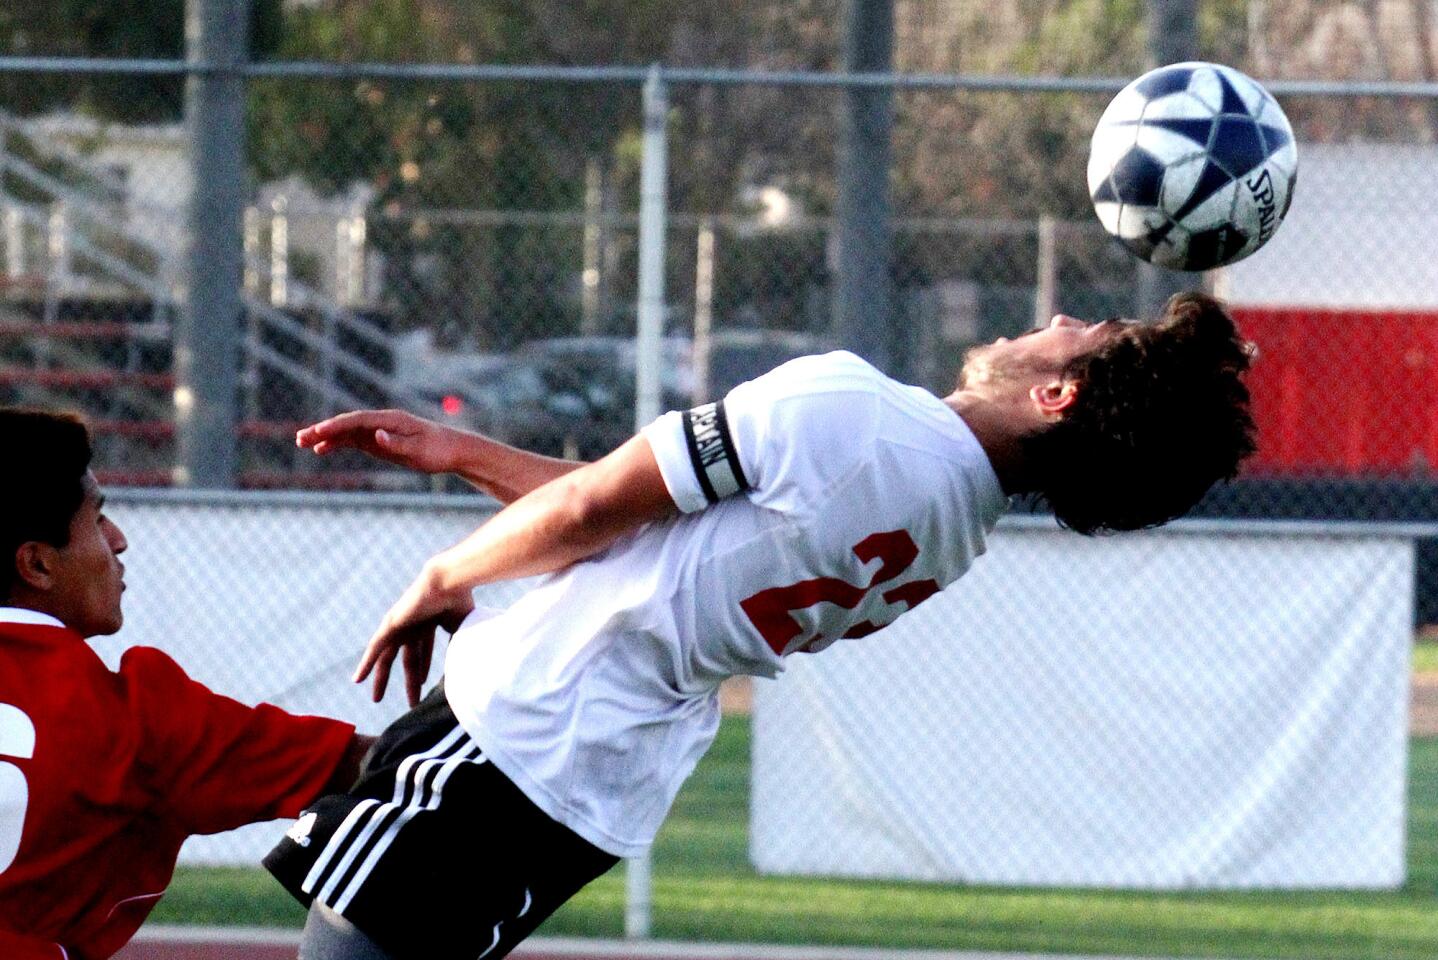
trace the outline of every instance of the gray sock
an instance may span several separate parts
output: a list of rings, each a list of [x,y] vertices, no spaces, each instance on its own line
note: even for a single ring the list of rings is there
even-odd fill
[[[316,901],[311,906],[303,932],[297,960],[391,960],[390,956],[350,922],[325,905]]]

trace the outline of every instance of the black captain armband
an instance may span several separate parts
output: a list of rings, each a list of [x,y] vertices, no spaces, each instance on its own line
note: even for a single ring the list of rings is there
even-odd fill
[[[742,470],[738,454],[730,432],[722,400],[691,409],[682,415],[684,435],[696,477],[704,495],[711,504],[721,499],[750,489],[750,485]]]

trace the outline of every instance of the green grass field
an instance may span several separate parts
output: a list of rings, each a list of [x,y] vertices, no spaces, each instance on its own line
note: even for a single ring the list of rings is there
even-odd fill
[[[755,875],[747,861],[749,730],[747,717],[727,718],[715,744],[680,797],[654,849],[654,936],[661,939],[862,945],[1144,956],[1298,958],[1305,960],[1432,960],[1438,956],[1438,739],[1414,740],[1411,755],[1408,884],[1396,893],[1147,894],[1105,891],[1055,891],[764,877]],[[257,870],[184,869],[154,915],[158,923],[300,925],[304,916],[266,876]],[[543,933],[574,936],[620,936],[622,928],[624,886],[622,868],[592,884],[545,925]]]
[[[1438,642],[1432,641],[1426,641],[1415,644],[1413,655],[1413,671],[1419,673],[1425,673],[1438,672]]]

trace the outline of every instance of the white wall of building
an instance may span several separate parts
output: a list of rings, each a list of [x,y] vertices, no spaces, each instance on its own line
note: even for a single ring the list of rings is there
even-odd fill
[[[1438,309],[1438,258],[1432,254],[1438,231],[1438,145],[1378,144],[1300,144],[1297,186],[1289,215],[1268,245],[1246,260],[1217,273],[1214,292],[1235,305],[1375,309]]]

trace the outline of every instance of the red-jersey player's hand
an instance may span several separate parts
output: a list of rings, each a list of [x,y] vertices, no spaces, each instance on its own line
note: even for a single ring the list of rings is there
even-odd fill
[[[386,615],[365,649],[356,670],[354,682],[362,682],[373,673],[373,700],[378,703],[386,690],[394,660],[401,655],[408,701],[412,707],[418,703],[431,665],[436,630],[442,628],[452,634],[474,608],[470,589],[443,590],[437,584],[431,567],[427,566]]]
[[[406,468],[433,474],[455,470],[465,434],[461,431],[421,418],[402,410],[362,410],[341,414],[304,428],[296,433],[296,445],[324,456],[340,449],[355,449],[374,457]]]

